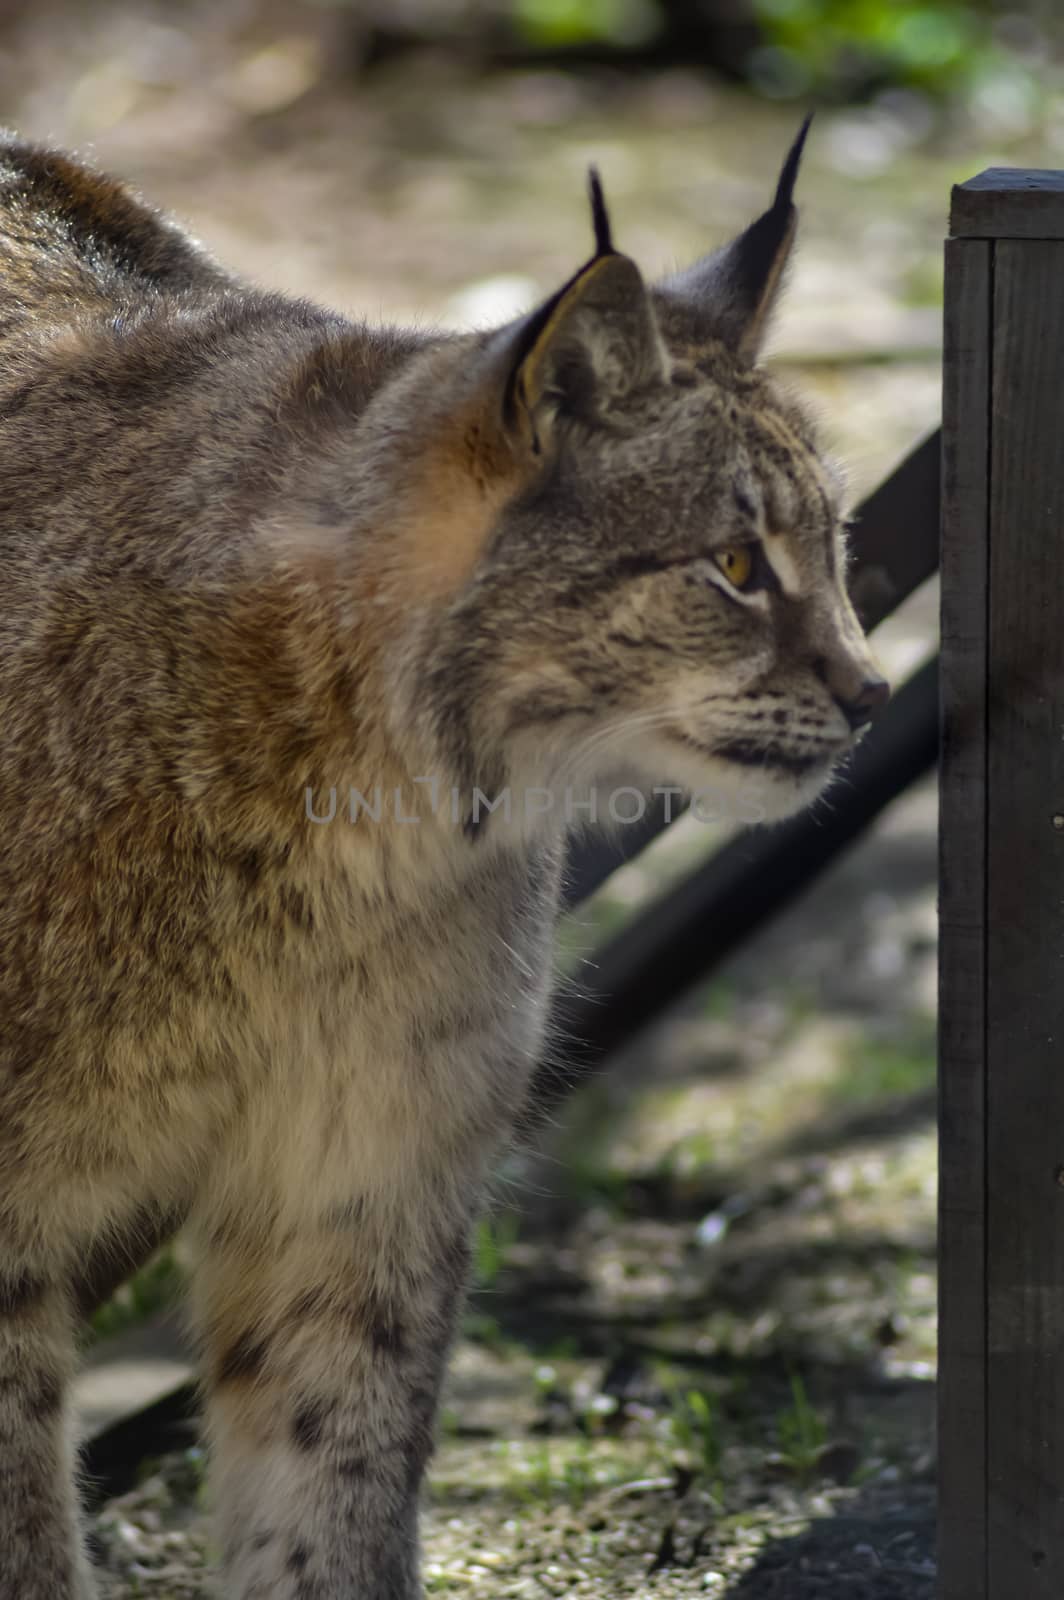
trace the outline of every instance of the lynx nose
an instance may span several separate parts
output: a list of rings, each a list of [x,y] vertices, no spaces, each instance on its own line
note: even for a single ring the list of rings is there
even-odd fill
[[[891,689],[887,680],[877,675],[864,680],[856,696],[851,699],[844,699],[836,694],[836,701],[852,729],[856,730],[868,724],[887,703],[891,696]]]
[[[841,656],[833,657],[821,655],[813,663],[813,670],[825,685],[853,731],[866,726],[891,698],[890,685],[866,657]]]

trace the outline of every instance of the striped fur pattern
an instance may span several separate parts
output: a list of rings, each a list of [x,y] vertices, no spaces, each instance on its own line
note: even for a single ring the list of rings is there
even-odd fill
[[[413,1600],[419,1593],[416,1506],[483,1184],[517,1117],[542,1041],[567,815],[561,800],[634,763],[646,780],[752,794],[765,815],[782,816],[815,796],[884,692],[845,593],[839,486],[799,408],[754,364],[793,228],[794,152],[773,208],[733,245],[670,283],[650,288],[613,242],[597,185],[595,257],[540,308],[504,329],[464,336],[372,328],[235,282],[171,222],[75,158],[3,138],[0,153],[0,1600],[88,1600],[94,1590],[79,1534],[67,1397],[79,1304],[178,1220],[186,1218],[197,1259],[194,1288],[227,1600]],[[751,577],[733,585],[723,551],[747,552]],[[514,796],[514,811],[477,809],[476,791]]]

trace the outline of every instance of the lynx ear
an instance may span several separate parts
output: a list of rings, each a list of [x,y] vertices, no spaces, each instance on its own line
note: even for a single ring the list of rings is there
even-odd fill
[[[666,376],[669,364],[646,285],[634,261],[614,249],[600,181],[593,169],[589,181],[597,252],[564,287],[530,315],[496,336],[507,370],[502,400],[505,425],[511,429],[530,428],[535,449],[558,417],[602,418],[626,394]]]
[[[759,352],[796,233],[797,213],[792,196],[804,144],[812,117],[805,119],[783,165],[772,206],[732,242],[661,283],[655,290],[666,304],[685,312],[696,337],[718,339],[742,358],[753,361]]]

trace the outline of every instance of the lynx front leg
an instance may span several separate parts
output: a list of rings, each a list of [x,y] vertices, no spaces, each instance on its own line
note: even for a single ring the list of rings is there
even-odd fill
[[[203,1265],[199,1295],[207,1348],[214,1472],[229,1600],[414,1600],[418,1595],[417,1498],[431,1443],[440,1382],[466,1269],[465,1224],[438,1226],[429,1234],[394,1197],[387,1212],[359,1203],[336,1209],[326,1223],[264,1227],[252,1236],[231,1228],[215,1234]]]
[[[73,1360],[74,1342],[68,1299],[58,1284],[9,1258],[0,1262],[0,1600],[87,1600],[93,1590],[81,1548],[77,1521],[70,1428],[65,1412],[65,1390]]]

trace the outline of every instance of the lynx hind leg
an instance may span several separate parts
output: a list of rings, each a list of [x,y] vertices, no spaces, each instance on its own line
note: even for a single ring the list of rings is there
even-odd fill
[[[0,1600],[88,1600],[94,1591],[81,1545],[75,1488],[72,1434],[67,1413],[67,1390],[75,1353],[73,1321],[65,1288],[27,1265],[13,1265],[10,1257],[0,1264]]]
[[[417,1495],[431,1449],[439,1389],[466,1274],[465,1224],[441,1227],[429,1239],[391,1212],[377,1216],[358,1203],[336,1209],[330,1222],[264,1229],[257,1237],[241,1237],[233,1229],[215,1232],[198,1273],[199,1314],[205,1339],[214,1486],[228,1600],[413,1600],[419,1596]]]

